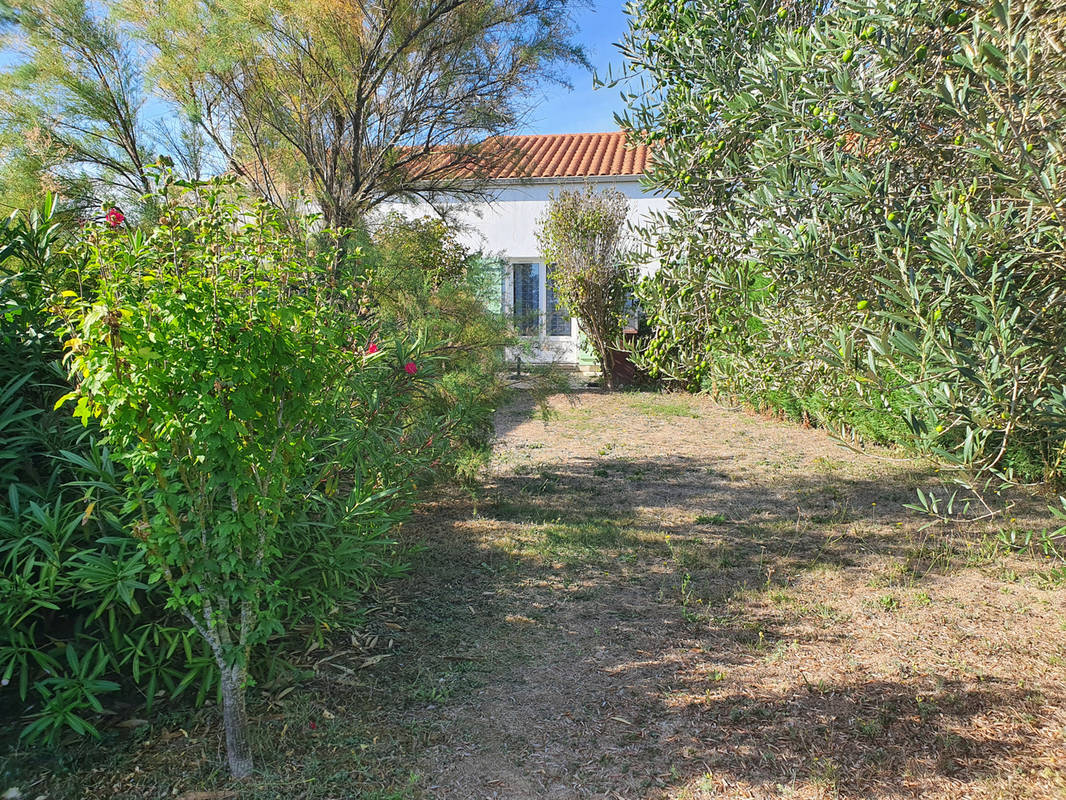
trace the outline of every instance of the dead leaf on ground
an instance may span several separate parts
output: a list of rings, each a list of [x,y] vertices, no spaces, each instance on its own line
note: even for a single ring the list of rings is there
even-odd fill
[[[369,657],[363,660],[360,668],[366,668],[377,664],[384,659],[389,657],[393,654],[386,653]]]
[[[132,718],[116,723],[115,727],[132,729],[144,726],[150,724],[146,719]]]

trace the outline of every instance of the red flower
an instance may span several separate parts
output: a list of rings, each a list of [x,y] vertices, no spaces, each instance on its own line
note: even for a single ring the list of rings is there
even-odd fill
[[[125,217],[119,209],[112,207],[107,212],[105,216],[105,220],[110,227],[115,228],[122,224],[125,220]]]
[[[410,375],[415,375],[418,371],[418,366],[413,362],[410,361],[405,364],[404,370]]]
[[[310,721],[309,724],[310,729],[314,730],[317,729],[317,725],[314,721]]]
[[[373,342],[369,342],[365,350],[365,355],[371,355],[378,352],[378,346]]]

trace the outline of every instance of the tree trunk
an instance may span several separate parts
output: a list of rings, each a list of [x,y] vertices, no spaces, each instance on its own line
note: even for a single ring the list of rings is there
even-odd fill
[[[601,362],[601,366],[603,373],[603,377],[604,387],[609,391],[614,389],[615,375],[614,376],[615,366],[615,355],[613,349],[608,346],[604,346]]]
[[[229,767],[233,777],[240,779],[251,775],[253,767],[253,760],[248,738],[248,722],[246,706],[246,691],[244,670],[238,666],[221,667],[221,689],[223,705],[223,718]]]

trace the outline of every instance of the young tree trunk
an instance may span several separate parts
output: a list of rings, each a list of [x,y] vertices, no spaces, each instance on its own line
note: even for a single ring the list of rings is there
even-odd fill
[[[248,739],[248,726],[244,670],[238,666],[221,667],[221,689],[223,705],[223,718],[229,767],[233,777],[238,779],[247,777],[252,773],[253,765],[252,755]]]
[[[603,380],[605,388],[610,391],[614,389],[615,377],[615,355],[613,349],[607,345],[602,348],[601,364],[601,368],[603,372]]]

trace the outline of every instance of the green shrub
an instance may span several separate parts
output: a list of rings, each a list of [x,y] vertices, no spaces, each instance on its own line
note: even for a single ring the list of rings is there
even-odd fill
[[[212,689],[210,665],[185,625],[164,609],[165,598],[149,584],[143,553],[122,533],[130,521],[121,495],[121,469],[112,460],[94,423],[85,428],[54,405],[70,388],[61,365],[61,346],[56,325],[47,310],[52,294],[76,286],[71,279],[70,236],[53,199],[49,198],[37,209],[10,217],[0,233],[0,481],[6,489],[0,496],[0,703],[10,709],[10,717],[28,720],[22,736],[51,742],[63,731],[95,733],[91,719],[101,708],[101,697],[126,686],[139,685],[149,709],[158,690],[175,695],[197,682],[201,697]]]
[[[84,422],[97,418],[117,459],[126,468],[124,494],[136,517],[127,530],[151,568],[148,584],[164,583],[168,606],[179,612],[209,646],[220,689],[230,771],[239,778],[252,771],[245,700],[254,648],[279,636],[296,613],[316,619],[333,615],[340,602],[365,589],[394,552],[387,531],[408,512],[416,482],[442,448],[413,412],[436,384],[434,359],[423,351],[420,337],[393,336],[366,323],[356,288],[337,278],[350,272],[338,259],[339,247],[316,248],[308,226],[303,234],[286,232],[276,211],[261,203],[243,207],[224,184],[188,185],[163,178],[159,194],[161,222],[148,233],[104,225],[87,228],[80,274],[91,295],[67,304],[71,374],[77,377],[74,414]],[[439,418],[433,428],[446,436],[455,419]]]
[[[117,690],[138,690],[150,712],[155,697],[188,694],[198,702],[219,695],[218,656],[182,612],[203,609],[180,581],[159,578],[176,554],[201,572],[202,586],[239,575],[243,586],[260,581],[259,603],[267,618],[233,662],[250,666],[249,683],[277,667],[276,633],[296,629],[313,638],[360,625],[362,596],[376,581],[404,570],[390,530],[407,512],[419,483],[475,470],[490,432],[501,326],[477,299],[496,273],[465,253],[463,274],[439,281],[419,270],[415,287],[365,305],[367,281],[338,288],[338,276],[372,279],[378,252],[349,232],[287,235],[272,211],[242,208],[228,187],[164,186],[169,215],[150,232],[91,225],[74,235],[51,199],[39,211],[13,216],[0,233],[0,357],[0,474],[9,490],[0,498],[0,703],[25,724],[24,737],[52,742],[65,731],[94,735],[94,718]],[[229,545],[243,545],[240,531],[214,532],[203,548],[188,537],[197,514],[232,512],[232,497],[199,497],[205,504],[192,514],[188,493],[172,487],[193,475],[182,458],[197,446],[206,458],[230,457],[226,470],[250,469],[249,430],[260,453],[276,430],[263,430],[258,403],[292,395],[311,355],[317,374],[338,377],[332,392],[314,393],[306,379],[295,402],[315,406],[294,416],[301,438],[278,446],[290,455],[285,489],[272,496],[278,523],[259,564],[226,562]],[[71,385],[62,362],[62,334],[52,313],[59,298],[82,335],[66,334],[82,386]],[[248,400],[242,412],[217,415],[217,383]],[[73,392],[81,395],[79,422],[55,402]],[[179,530],[167,529],[168,511],[180,507]],[[146,447],[152,433],[166,429],[166,444]],[[252,488],[248,503],[265,503],[272,495]],[[402,270],[401,254],[391,253],[393,274]],[[326,311],[314,315],[315,302],[327,299]],[[265,364],[294,358],[271,372]]]
[[[633,92],[627,124],[633,136],[655,146],[652,186],[676,193],[675,207],[651,226],[650,241],[662,255],[663,269],[637,289],[656,331],[641,358],[649,369],[687,384],[808,414],[822,424],[855,426],[989,475],[1060,479],[1066,435],[1063,256],[1066,233],[1063,133],[1066,128],[1066,52],[1058,45],[1064,4],[1036,6],[1010,2],[953,7],[922,0],[771,5],[701,0],[647,0],[629,4],[633,24],[622,48],[634,71],[652,77],[652,92]]]
[[[502,315],[492,310],[492,301],[499,302],[500,264],[462,247],[453,231],[439,220],[424,218],[407,221],[393,213],[376,229],[364,246],[362,271],[364,305],[375,324],[385,331],[417,330],[422,334],[425,357],[435,360],[440,379],[422,395],[412,413],[432,429],[444,415],[454,421],[444,436],[448,446],[441,452],[439,475],[453,475],[465,480],[475,474],[493,434],[492,415],[505,390],[500,378],[504,348],[516,342]]]
[[[442,220],[432,217],[407,218],[394,211],[389,213],[374,227],[373,238],[382,267],[378,274],[379,281],[386,274],[392,281],[390,289],[410,289],[420,294],[426,286],[434,290],[446,283],[454,285],[461,284],[468,274],[471,254],[460,242],[457,233]]]
[[[626,321],[631,269],[626,264],[626,224],[630,208],[628,198],[620,191],[611,187],[598,192],[587,186],[583,191],[561,191],[550,195],[546,209],[537,223],[536,235],[546,262],[550,265],[548,274],[561,305],[581,322],[582,332],[599,362],[605,387],[614,388],[616,358]]]

